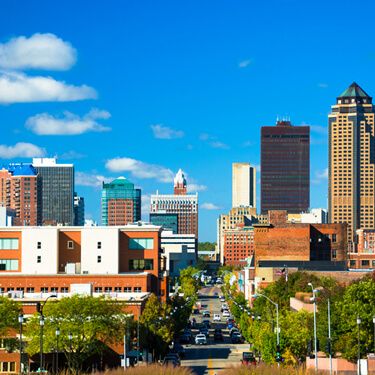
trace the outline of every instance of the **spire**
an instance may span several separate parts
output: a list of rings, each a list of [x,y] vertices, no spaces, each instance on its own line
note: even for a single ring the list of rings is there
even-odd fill
[[[367,98],[371,99],[371,97],[355,82],[354,82],[338,97],[341,98]]]
[[[183,171],[180,169],[179,169],[174,179],[174,194],[179,195],[185,195],[187,192],[187,184]]]

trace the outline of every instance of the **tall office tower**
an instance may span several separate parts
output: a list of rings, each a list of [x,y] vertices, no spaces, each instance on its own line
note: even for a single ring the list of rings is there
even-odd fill
[[[0,172],[0,205],[14,210],[15,214],[13,225],[30,226],[40,225],[41,221],[41,181],[37,171],[31,164],[19,163],[12,163],[8,165],[7,169],[3,168]]]
[[[130,223],[134,223],[141,220],[141,190],[134,187],[134,184],[129,181],[124,177],[118,177],[118,178],[109,183],[103,183],[101,204],[102,206],[102,225],[106,225],[110,226],[115,225],[125,225]]]
[[[353,82],[337,99],[336,104],[331,107],[332,111],[329,116],[329,218],[331,223],[339,223],[344,222],[348,223],[348,239],[349,243],[353,241],[357,229],[375,229],[375,205],[375,186],[374,165],[375,161],[374,110],[371,97],[362,90],[357,84]]]
[[[194,194],[187,194],[187,183],[180,169],[174,180],[174,187],[175,194],[165,195],[156,194],[151,196],[151,201],[150,216],[155,213],[163,214],[177,214],[178,220],[177,226],[178,234],[195,234],[195,237],[198,238],[198,193]],[[185,194],[182,194],[182,186],[184,189]],[[178,188],[176,191],[176,185],[179,185]],[[170,222],[170,217],[166,216]],[[164,225],[167,226],[168,222]]]
[[[174,179],[174,194],[177,195],[186,195],[187,193],[187,183],[184,175],[181,169],[179,169]]]
[[[286,210],[290,213],[299,213],[308,210],[310,201],[310,126],[292,126],[291,121],[277,121],[276,126],[263,126],[261,129],[261,212],[266,213],[270,210]]]
[[[42,208],[42,225],[73,225],[74,223],[73,197],[74,193],[74,168],[73,164],[58,164],[56,158],[33,158],[33,164],[41,178]]]
[[[80,196],[79,197],[75,191],[74,196],[74,226],[84,226],[85,222],[85,209],[84,198]]]
[[[232,163],[232,207],[251,207],[256,208],[256,169],[248,163]]]

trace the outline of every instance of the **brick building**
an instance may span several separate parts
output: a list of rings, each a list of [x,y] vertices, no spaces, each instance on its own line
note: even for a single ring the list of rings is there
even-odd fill
[[[355,251],[349,251],[349,267],[352,269],[363,269],[367,270],[370,269],[375,270],[375,229],[361,229],[356,231],[357,239],[357,243]]]
[[[249,259],[254,253],[254,227],[243,227],[229,230],[225,230],[223,234],[223,264],[227,265],[238,266],[243,266],[247,264]]]

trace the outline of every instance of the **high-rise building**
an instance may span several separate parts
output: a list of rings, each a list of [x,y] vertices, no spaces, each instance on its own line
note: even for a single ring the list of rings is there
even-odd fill
[[[150,213],[150,223],[154,225],[163,227],[163,229],[171,230],[173,234],[178,234],[178,214],[176,213],[166,213],[161,212],[157,213]]]
[[[134,223],[141,220],[141,190],[134,187],[134,184],[129,181],[124,177],[119,177],[108,184],[103,182],[101,205],[102,203],[102,225],[125,225],[130,223]]]
[[[296,213],[308,211],[310,200],[310,126],[292,126],[291,121],[278,121],[276,126],[263,126],[261,129],[261,210],[263,214],[270,210],[286,210],[291,213]]]
[[[195,234],[196,238],[198,238],[198,193],[194,194],[187,194],[187,184],[184,176],[181,170],[179,170],[174,180],[174,190],[175,194],[166,195],[162,195],[157,192],[157,194],[151,196],[151,203],[150,214],[158,213],[169,214],[177,214],[178,220],[178,234]]]
[[[13,225],[30,226],[40,225],[41,221],[41,181],[37,171],[30,163],[10,163],[7,168],[3,168],[0,172],[0,205],[8,208],[14,210],[15,213],[13,221]]]
[[[332,111],[329,115],[329,215],[331,223],[348,222],[348,241],[352,244],[357,229],[375,229],[375,171],[374,167],[375,159],[375,135],[374,119],[375,113],[371,97],[354,82],[337,98],[336,104],[332,106]]]
[[[58,164],[56,158],[33,158],[33,165],[38,172],[41,178],[42,210],[42,225],[74,225],[74,220],[73,198],[74,194],[74,168],[73,164]]]
[[[85,222],[85,209],[84,198],[80,196],[79,197],[75,191],[74,196],[74,226],[84,226]]]
[[[252,207],[256,208],[256,169],[248,163],[232,163],[232,207]]]

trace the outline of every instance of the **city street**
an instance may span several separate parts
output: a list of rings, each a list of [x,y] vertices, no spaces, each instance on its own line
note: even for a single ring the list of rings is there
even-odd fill
[[[242,352],[249,350],[249,344],[232,344],[230,340],[229,334],[225,324],[225,318],[222,318],[221,322],[213,323],[213,314],[221,314],[221,303],[218,297],[222,293],[218,287],[208,287],[200,290],[200,295],[199,300],[202,305],[201,311],[206,310],[210,311],[210,318],[211,325],[209,339],[207,345],[197,345],[193,344],[185,346],[186,350],[186,357],[182,362],[182,366],[187,366],[192,368],[197,375],[215,375],[224,374],[221,370],[232,365],[239,365],[242,357]],[[215,328],[221,328],[224,335],[224,342],[215,342],[213,338],[213,332]],[[198,323],[202,321],[202,314],[194,315]],[[194,337],[199,330],[193,330]]]

